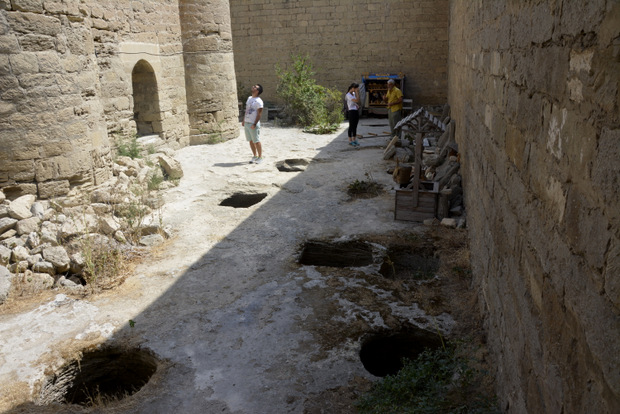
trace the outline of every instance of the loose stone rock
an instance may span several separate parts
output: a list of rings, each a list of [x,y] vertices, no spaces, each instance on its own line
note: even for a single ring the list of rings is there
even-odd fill
[[[0,245],[0,265],[4,266],[8,265],[10,260],[11,254],[11,249],[8,248],[2,245]]]
[[[18,262],[23,260],[27,260],[30,256],[29,250],[22,246],[17,246],[12,250],[11,261],[14,262]]]
[[[0,234],[1,234],[13,228],[17,222],[19,220],[9,217],[3,217],[5,218],[0,218]]]
[[[15,199],[11,202],[8,207],[9,216],[16,219],[20,220],[32,217],[33,214],[30,210],[36,198],[34,195],[28,194]]]
[[[167,176],[171,179],[179,179],[183,177],[183,173],[181,165],[177,160],[173,158],[163,154],[154,154],[157,156],[159,163],[165,172]]]
[[[11,229],[0,235],[0,240],[5,240],[9,239],[13,237],[17,234],[16,230],[12,229]]]
[[[144,246],[152,246],[156,244],[162,243],[164,240],[163,236],[162,236],[158,234],[152,234],[154,235],[149,235],[141,237],[140,240],[140,244]]]
[[[50,243],[53,245],[57,245],[58,226],[54,223],[48,221],[42,223],[41,230],[41,242],[46,243]]]
[[[26,245],[33,249],[37,247],[41,244],[41,239],[39,235],[36,231],[34,231],[28,234],[28,238],[26,242]]]
[[[15,228],[18,235],[29,234],[35,232],[39,229],[40,222],[41,220],[37,217],[31,217],[26,219],[20,220],[16,223]]]
[[[43,273],[51,275],[55,275],[55,268],[53,264],[47,261],[38,261],[31,266],[33,272]]]
[[[11,287],[11,274],[8,269],[4,266],[0,264],[0,304],[4,303],[8,297]]]
[[[449,218],[445,218],[441,220],[441,225],[450,228],[456,228],[457,224],[457,222],[455,219]]]
[[[53,264],[57,271],[61,273],[69,270],[70,259],[64,247],[60,246],[53,246],[55,247],[50,247],[43,250],[43,256],[45,260],[50,262]]]

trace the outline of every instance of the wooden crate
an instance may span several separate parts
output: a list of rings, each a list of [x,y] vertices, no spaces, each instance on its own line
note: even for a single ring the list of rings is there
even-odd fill
[[[421,190],[418,193],[418,205],[414,208],[413,203],[414,196],[412,190],[396,190],[394,220],[417,221],[421,222],[430,218],[435,218],[437,214],[438,196],[438,192]]]

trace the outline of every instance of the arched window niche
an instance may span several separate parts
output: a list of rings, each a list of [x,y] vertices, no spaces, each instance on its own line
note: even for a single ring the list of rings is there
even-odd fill
[[[162,116],[160,108],[157,82],[153,68],[146,60],[139,60],[134,67],[132,71],[132,81],[134,108],[134,119],[136,123],[137,136],[157,135],[161,136],[162,130]]]

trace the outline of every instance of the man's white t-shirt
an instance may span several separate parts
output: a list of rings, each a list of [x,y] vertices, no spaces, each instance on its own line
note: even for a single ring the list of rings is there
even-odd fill
[[[246,123],[251,123],[249,124],[257,123],[261,120],[257,119],[257,112],[259,108],[263,108],[263,100],[259,97],[254,97],[250,96],[246,102],[246,107],[244,121]]]

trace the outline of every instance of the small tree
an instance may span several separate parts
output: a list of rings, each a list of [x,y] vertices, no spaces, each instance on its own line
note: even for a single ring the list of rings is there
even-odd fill
[[[284,115],[291,119],[294,124],[302,126],[307,132],[322,133],[334,132],[343,120],[342,109],[342,95],[339,91],[330,89],[317,84],[314,78],[314,72],[308,56],[292,55],[292,70],[284,70],[277,64],[276,71],[279,81],[276,92],[284,102]]]

